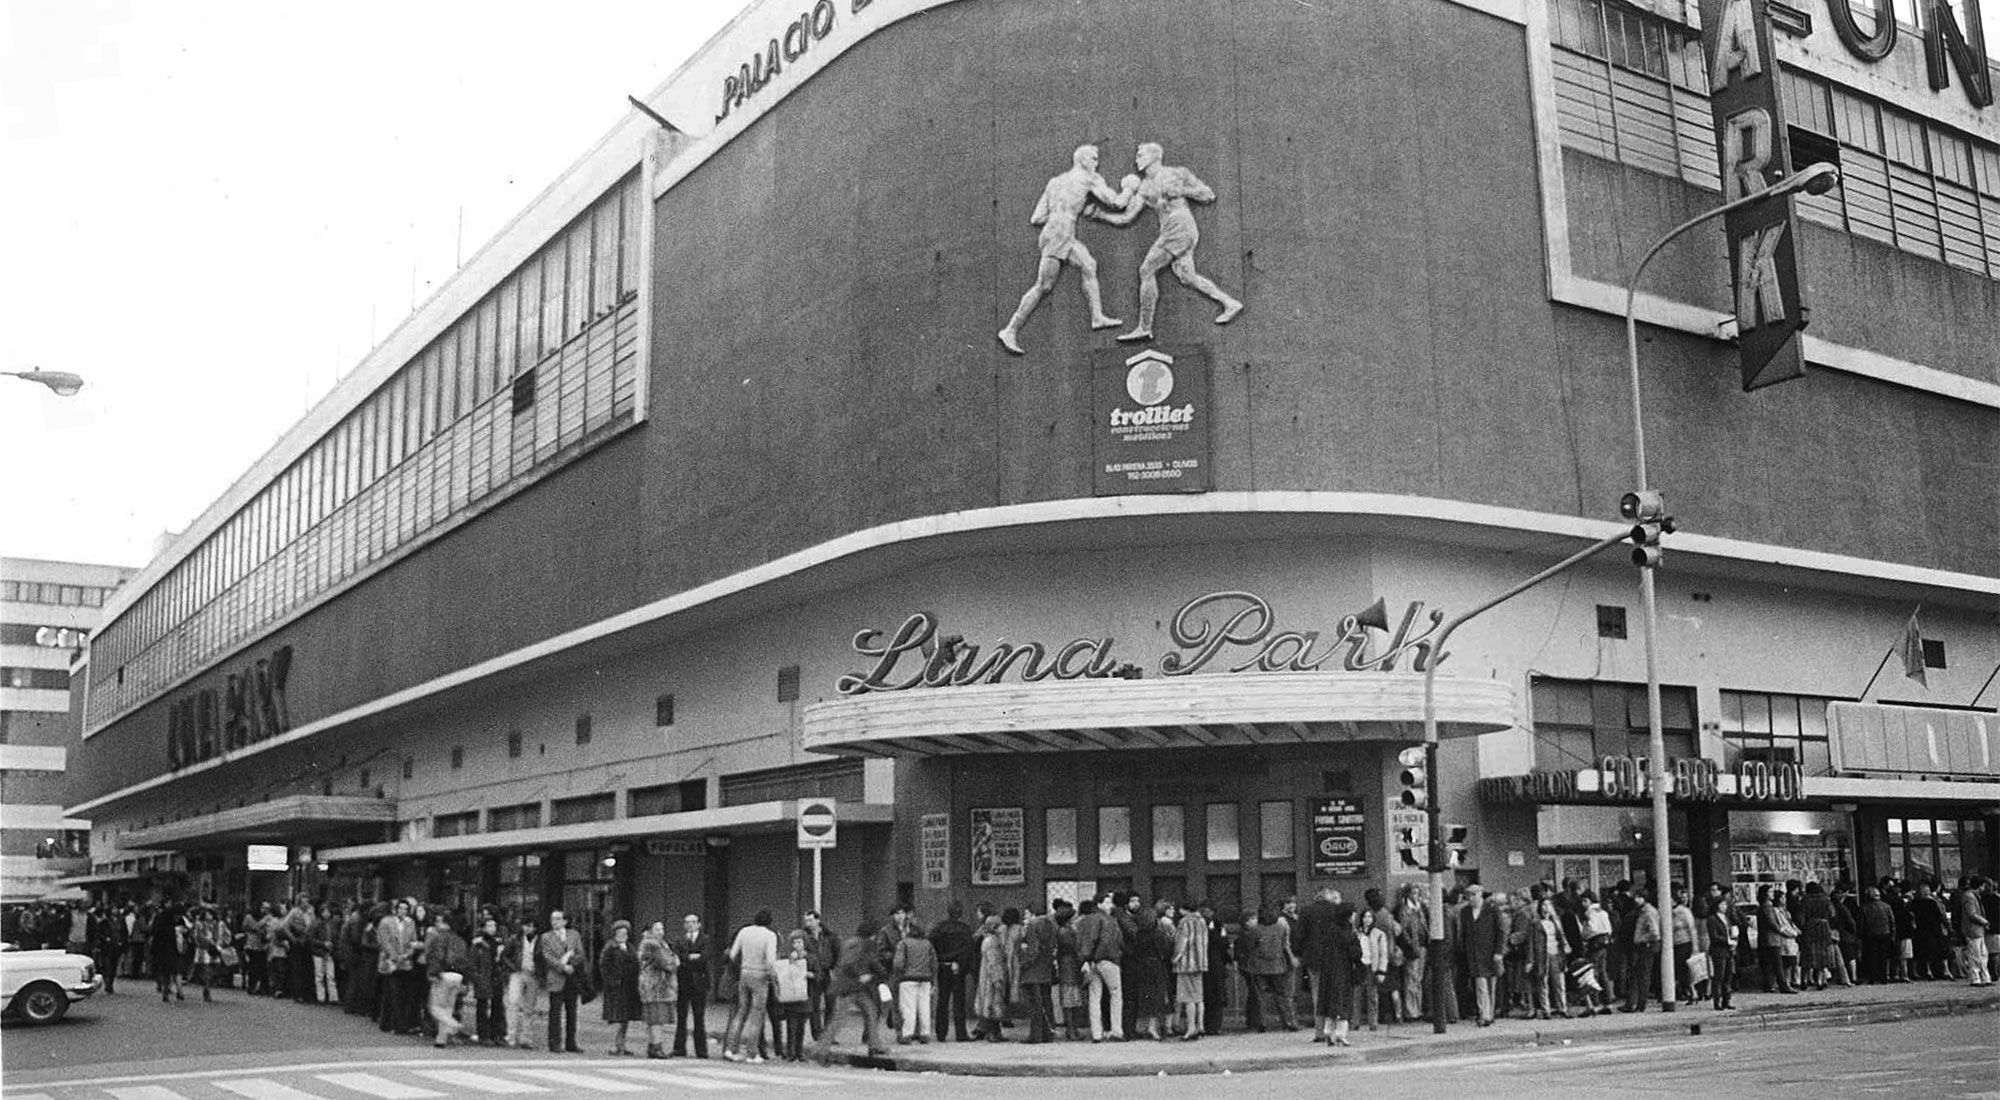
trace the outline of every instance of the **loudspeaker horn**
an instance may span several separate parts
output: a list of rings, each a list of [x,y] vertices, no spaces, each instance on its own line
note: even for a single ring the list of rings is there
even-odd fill
[[[1385,631],[1390,628],[1387,618],[1385,598],[1379,597],[1372,605],[1356,614],[1355,619],[1359,625]]]

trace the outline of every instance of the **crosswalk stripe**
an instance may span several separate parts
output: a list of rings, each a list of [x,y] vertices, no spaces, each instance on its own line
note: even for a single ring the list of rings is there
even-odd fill
[[[164,1086],[152,1085],[107,1088],[106,1092],[116,1100],[186,1100],[184,1095]],[[20,1097],[15,1100],[33,1100],[33,1097]],[[35,1094],[42,1096],[46,1099],[46,1094]]]
[[[370,1073],[360,1072],[345,1073],[324,1073],[316,1075],[318,1079],[344,1088],[389,1100],[427,1100],[444,1096],[445,1094],[418,1086],[403,1083]]]
[[[649,1069],[636,1068],[632,1069],[613,1069],[606,1071],[616,1075],[655,1084],[671,1085],[701,1091],[744,1089],[749,1086],[735,1082],[710,1080],[690,1074],[685,1074]]]
[[[829,1083],[825,1080],[791,1076],[774,1072],[770,1073],[703,1066],[705,1067],[690,1067],[691,1071],[705,1075],[748,1082],[758,1084],[772,1084],[802,1086]]]
[[[525,1068],[511,1069],[514,1074],[600,1092],[645,1092],[644,1086],[612,1078],[556,1069]]]
[[[542,1093],[548,1090],[542,1086],[471,1071],[447,1069],[421,1069],[413,1071],[418,1075],[447,1084],[465,1088],[479,1089],[489,1093],[504,1094]]]
[[[263,1078],[239,1078],[241,1079],[217,1080],[211,1082],[217,1087],[254,1100],[324,1100],[318,1096],[282,1083]]]

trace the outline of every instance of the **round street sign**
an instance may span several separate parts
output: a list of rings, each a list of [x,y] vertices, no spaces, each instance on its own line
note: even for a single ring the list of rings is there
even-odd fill
[[[798,814],[798,845],[799,849],[831,848],[836,846],[837,826],[834,801],[830,799],[801,799]]]

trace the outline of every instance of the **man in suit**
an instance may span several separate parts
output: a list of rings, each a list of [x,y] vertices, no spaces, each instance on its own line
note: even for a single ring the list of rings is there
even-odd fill
[[[568,927],[565,911],[557,909],[550,912],[550,929],[538,938],[536,949],[548,1002],[548,1044],[550,1052],[583,1053],[576,1041],[576,1016],[579,1000],[578,980],[587,964],[583,942],[578,932]]]
[[[686,1057],[691,1015],[695,1058],[708,1059],[708,1046],[705,1020],[711,985],[711,967],[712,945],[710,936],[702,930],[700,918],[692,913],[684,918],[682,932],[674,936],[670,945],[678,959],[679,996],[677,1002],[677,1022],[671,1057]]]
[[[1499,907],[1488,904],[1483,887],[1476,884],[1466,887],[1469,903],[1459,915],[1462,923],[1461,940],[1465,957],[1464,966],[1473,986],[1480,1027],[1490,1026],[1494,1020],[1496,984],[1504,965],[1507,930]]]
[[[1314,1043],[1332,1043],[1334,1017],[1347,1015],[1347,1006],[1334,1006],[1332,998],[1333,984],[1331,970],[1337,961],[1345,963],[1344,957],[1336,960],[1334,940],[1339,930],[1336,909],[1337,890],[1327,887],[1320,890],[1316,898],[1305,907],[1298,920],[1302,945],[1299,953],[1312,977],[1315,1027]]]

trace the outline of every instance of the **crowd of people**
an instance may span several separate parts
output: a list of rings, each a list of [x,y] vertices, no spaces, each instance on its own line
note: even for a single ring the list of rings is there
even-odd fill
[[[1758,884],[1752,905],[1714,884],[1699,899],[1675,885],[1663,912],[1646,883],[1617,882],[1601,897],[1575,881],[1537,884],[1513,894],[1472,885],[1453,891],[1438,922],[1422,886],[1366,890],[1356,905],[1334,889],[1241,913],[1121,893],[1013,907],[949,905],[945,917],[926,929],[906,905],[839,936],[814,912],[783,933],[766,909],[721,946],[692,914],[677,923],[610,921],[594,953],[561,910],[538,916],[432,909],[413,897],[380,903],[262,905],[243,913],[206,905],[42,906],[10,915],[16,943],[95,955],[110,994],[118,977],[150,978],[163,1002],[222,987],[370,1016],[383,1031],[454,1042],[578,1053],[577,1016],[591,1002],[613,1030],[611,1055],[635,1055],[629,1031],[639,1025],[648,1058],[709,1057],[708,1008],[714,999],[727,1005],[719,1056],[730,1061],[824,1057],[846,1020],[859,1015],[867,1049],[880,1054],[893,1042],[1003,1041],[1014,1027],[1024,1043],[1195,1040],[1223,1033],[1225,1011],[1239,1003],[1245,1031],[1302,1030],[1310,1017],[1316,1042],[1349,1046],[1354,1030],[1432,1019],[1553,1018],[1646,1010],[1656,999],[1661,953],[1672,957],[1680,999],[1726,1012],[1739,988],[1786,994],[1838,984],[1963,980],[1984,987],[2000,964],[2000,884],[1972,875],[1948,892],[1886,880],[1863,891],[1798,882]],[[1428,972],[1443,969],[1443,1003],[1430,1004]]]

